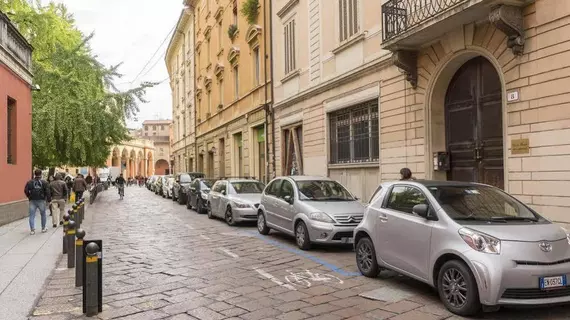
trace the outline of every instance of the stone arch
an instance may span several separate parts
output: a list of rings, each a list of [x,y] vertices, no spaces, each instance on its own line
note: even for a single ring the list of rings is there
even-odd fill
[[[136,173],[135,165],[136,159],[136,152],[133,148],[132,150],[131,148],[129,156],[128,169],[128,177],[135,177]]]
[[[426,179],[446,180],[446,172],[434,172],[433,167],[433,152],[446,151],[445,124],[445,114],[444,110],[445,100],[448,88],[457,71],[467,62],[478,57],[483,57],[493,66],[499,78],[501,84],[503,139],[503,175],[505,190],[508,191],[508,148],[507,144],[508,138],[507,130],[508,126],[508,118],[506,100],[506,87],[510,77],[509,73],[516,65],[515,57],[510,49],[506,45],[506,36],[490,24],[478,26],[470,25],[464,27],[464,37],[454,37],[448,34],[444,39],[423,50],[418,59],[418,70],[419,75],[418,88],[425,92],[424,126],[426,141],[425,147]]]
[[[155,174],[160,175],[164,175],[168,171],[169,167],[168,161],[164,159],[159,159],[154,163]]]
[[[119,167],[120,165],[120,151],[118,147],[114,147],[112,151],[112,155],[111,166],[115,167]]]

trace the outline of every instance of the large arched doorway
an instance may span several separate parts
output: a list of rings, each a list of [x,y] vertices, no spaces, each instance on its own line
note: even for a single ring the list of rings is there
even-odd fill
[[[460,67],[453,77],[448,87],[445,98],[445,132],[446,148],[450,156],[450,170],[447,174],[447,179],[451,180],[477,182],[493,185],[504,189],[503,127],[502,94],[501,81],[495,67],[485,57],[477,57],[468,61]]]
[[[164,159],[160,159],[156,161],[155,166],[155,174],[160,175],[164,175],[169,174],[169,166],[168,161],[167,161]]]
[[[120,152],[118,148],[116,147],[115,147],[112,152],[112,161],[111,165],[114,167],[119,167],[120,165]]]

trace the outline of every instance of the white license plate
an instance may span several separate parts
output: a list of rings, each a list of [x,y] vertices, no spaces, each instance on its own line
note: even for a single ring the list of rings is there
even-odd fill
[[[341,238],[341,242],[343,243],[347,243],[351,244],[355,241],[354,240],[351,236],[350,238]]]
[[[539,284],[541,289],[546,289],[562,287],[567,286],[567,279],[565,274],[561,276],[547,277],[543,277],[539,278]]]

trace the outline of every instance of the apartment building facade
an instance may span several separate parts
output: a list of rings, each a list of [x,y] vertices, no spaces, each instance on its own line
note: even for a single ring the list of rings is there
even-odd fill
[[[152,141],[154,144],[153,162],[154,168],[154,174],[159,175],[163,175],[172,173],[172,165],[174,164],[171,160],[171,131],[172,120],[145,120],[143,123],[140,138]]]
[[[0,180],[9,181],[12,185],[23,186],[32,176],[32,84],[33,79],[31,71],[32,67],[32,47],[25,39],[4,13],[0,12]],[[5,185],[0,193],[0,226],[27,216],[28,201],[21,188],[13,188]]]
[[[390,53],[380,48],[382,36],[380,15],[381,1],[337,0],[273,0],[273,48],[274,101],[275,124],[275,151],[277,175],[298,174],[328,176],[341,182],[358,197],[369,197],[380,183],[379,126],[381,69],[390,63],[388,59]]]
[[[195,143],[195,131],[196,125],[195,121],[194,80],[194,11],[186,8],[182,10],[176,27],[174,31],[168,47],[165,59],[170,79],[170,84],[172,92],[172,142],[171,146],[172,152],[171,159],[173,172],[184,172],[195,171],[196,148]]]
[[[196,170],[205,173],[210,177],[233,176],[252,176],[261,180],[267,180],[271,164],[267,156],[271,147],[269,134],[270,130],[269,103],[271,102],[269,32],[269,0],[189,0],[185,3],[195,12],[195,39],[194,50],[195,72],[196,136]]]
[[[401,167],[409,167],[417,178],[470,181],[490,184],[506,190],[554,221],[569,222],[570,192],[570,37],[570,5],[567,1],[531,0],[397,0],[377,1],[355,0],[284,0],[275,2],[273,11],[276,138],[278,168],[281,174],[292,172],[328,175],[342,182],[357,195],[366,199],[379,181],[398,179]]]

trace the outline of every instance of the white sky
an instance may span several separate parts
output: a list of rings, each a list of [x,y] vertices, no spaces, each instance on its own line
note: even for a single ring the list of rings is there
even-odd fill
[[[164,54],[170,40],[170,35],[157,54],[134,84],[130,84],[145,65],[175,25],[183,7],[182,0],[53,0],[51,1],[64,3],[75,18],[77,27],[86,35],[95,31],[95,35],[90,44],[99,61],[108,66],[124,62],[118,71],[125,75],[115,83],[123,83],[118,87],[123,90],[134,87],[142,81],[151,81],[158,82],[166,79],[168,75],[164,60]],[[137,122],[131,121],[127,125],[132,128],[140,126],[144,120],[160,119],[170,119],[172,108],[169,81],[167,80],[159,85],[147,91],[148,104],[141,104]],[[42,0],[46,5],[51,0]]]

